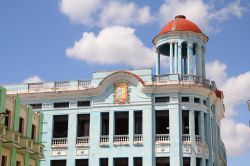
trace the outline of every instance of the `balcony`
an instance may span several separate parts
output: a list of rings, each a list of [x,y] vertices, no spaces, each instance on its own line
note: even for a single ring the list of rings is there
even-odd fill
[[[20,143],[20,133],[18,133],[15,131],[7,131],[7,132],[6,134],[2,136],[5,141],[4,143],[7,147],[12,148],[21,148]]]
[[[67,138],[53,138],[52,141],[51,147],[54,148],[66,148],[68,146],[68,142]]]
[[[210,80],[206,79],[203,79],[202,77],[194,75],[189,75],[173,74],[166,74],[162,75],[154,75],[153,77],[153,81],[159,83],[182,84],[198,84],[209,87],[211,85]]]
[[[196,135],[195,138],[195,142],[200,144],[201,142],[201,136],[200,135]]]
[[[143,143],[143,138],[142,134],[135,134],[133,139],[133,143],[136,145],[144,144]]]
[[[156,144],[169,144],[170,142],[170,138],[169,134],[156,134],[156,139],[155,137]]]
[[[33,145],[33,152],[35,152],[31,155],[36,159],[39,160],[43,158],[44,158],[44,154],[43,153],[44,149],[44,145],[37,143],[34,142]]]
[[[129,143],[129,136],[127,135],[115,135],[114,138],[114,145],[128,145]]]
[[[88,136],[86,137],[77,137],[76,140],[76,147],[88,147],[89,145],[89,137]]]
[[[21,148],[18,150],[24,154],[27,152],[27,153],[32,154],[33,153],[32,148],[33,150],[33,140],[29,138],[25,137],[20,137],[20,142]]]
[[[183,134],[182,139],[184,144],[190,144],[191,142],[190,135],[188,134]]]
[[[100,138],[100,146],[108,146],[109,144],[109,136],[107,135],[102,135]]]
[[[31,83],[27,83],[14,85],[10,85],[4,86],[8,89],[8,93],[10,94],[14,94],[19,93],[19,94],[28,93],[47,92],[65,91],[74,90],[81,90],[92,87],[91,86],[91,81],[89,80],[77,80],[73,81],[69,81],[53,82],[49,82]]]
[[[3,136],[6,134],[6,126],[0,123],[0,142],[5,142],[6,141]]]

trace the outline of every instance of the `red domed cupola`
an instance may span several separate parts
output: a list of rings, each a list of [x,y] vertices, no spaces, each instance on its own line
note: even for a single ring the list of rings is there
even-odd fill
[[[160,59],[161,55],[169,57],[169,74],[195,75],[204,79],[205,79],[205,46],[208,41],[208,38],[201,30],[196,24],[191,21],[186,19],[185,15],[177,15],[174,20],[167,23],[160,31],[156,37],[154,37],[152,42],[155,46],[157,54],[156,63],[156,75],[160,75]]]
[[[159,35],[170,32],[175,31],[192,31],[198,33],[202,33],[202,32],[198,26],[192,22],[186,19],[187,18],[183,15],[177,15],[174,20],[173,20],[168,23],[160,30]]]

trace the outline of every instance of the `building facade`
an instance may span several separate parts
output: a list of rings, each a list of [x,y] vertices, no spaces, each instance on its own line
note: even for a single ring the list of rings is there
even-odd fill
[[[45,146],[45,158],[40,164],[46,166],[72,166],[109,166],[169,166],[226,166],[226,151],[220,136],[220,120],[224,117],[223,93],[217,89],[214,81],[209,81],[205,75],[205,49],[208,39],[195,24],[188,20],[183,16],[177,16],[176,18],[164,26],[160,32],[153,40],[157,52],[156,69],[156,75],[149,69],[95,72],[92,79],[87,81],[83,80],[74,81],[50,82],[10,85],[6,85],[9,95],[18,93],[21,98],[22,103],[32,105],[35,110],[44,113],[42,139]],[[161,73],[161,56],[169,56],[169,73]]]
[[[37,113],[33,112],[31,106],[27,106],[20,104],[20,100],[19,96],[15,95],[10,96],[6,94],[6,89],[0,86],[0,156],[1,156],[0,160],[1,166],[40,166],[40,160],[44,157],[43,152],[43,145],[41,144],[42,122],[43,115],[41,113]]]

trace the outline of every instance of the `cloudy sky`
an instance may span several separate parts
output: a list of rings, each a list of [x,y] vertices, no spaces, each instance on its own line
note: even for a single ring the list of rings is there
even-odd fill
[[[163,25],[172,19],[178,14],[183,14],[198,25],[209,37],[206,54],[207,70],[207,77],[217,82],[218,87],[224,91],[226,110],[225,118],[222,122],[222,136],[227,148],[229,166],[248,166],[250,151],[250,134],[248,126],[250,115],[247,109],[246,100],[250,98],[250,55],[249,51],[250,25],[250,2],[246,0],[156,0],[152,1],[106,0],[46,0],[38,1],[28,0],[24,1],[10,0],[0,2],[0,55],[1,59],[0,72],[1,84],[25,82],[37,82],[45,80],[69,80],[90,79],[93,72],[103,70],[150,67],[154,68],[154,48],[151,41]]]

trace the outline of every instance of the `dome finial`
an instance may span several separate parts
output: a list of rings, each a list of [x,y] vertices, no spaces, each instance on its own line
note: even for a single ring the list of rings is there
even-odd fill
[[[183,15],[179,15],[175,16],[175,19],[182,18],[182,19],[186,19],[187,18]]]

